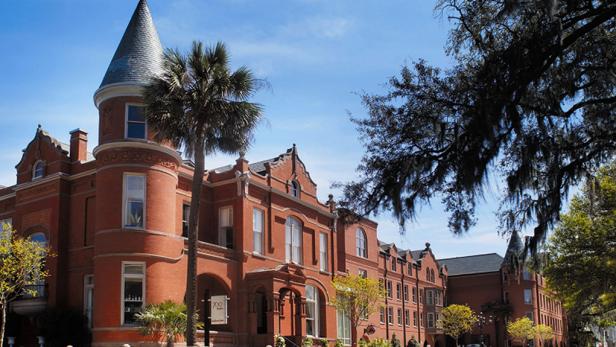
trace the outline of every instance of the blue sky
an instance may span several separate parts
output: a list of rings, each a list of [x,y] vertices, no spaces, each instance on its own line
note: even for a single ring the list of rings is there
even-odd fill
[[[444,68],[451,62],[444,52],[449,22],[433,13],[434,0],[287,0],[148,0],[163,46],[186,50],[194,39],[210,44],[223,40],[228,46],[234,66],[246,65],[271,84],[271,89],[260,91],[254,100],[264,105],[266,120],[257,130],[255,144],[246,156],[251,161],[273,157],[296,143],[302,158],[318,185],[320,199],[325,200],[332,182],[352,180],[363,150],[349,116],[361,117],[365,115],[358,92],[380,93],[387,80],[398,72],[403,64],[421,58]],[[0,2],[0,40],[4,47],[0,60],[0,124],[3,150],[0,154],[0,185],[15,184],[15,165],[21,157],[21,151],[32,138],[38,123],[60,140],[68,142],[69,131],[78,127],[89,131],[89,150],[97,144],[98,114],[92,99],[138,0],[7,0]],[[495,215],[499,188],[492,185],[478,211],[478,224],[466,235],[457,238],[447,230],[447,218],[438,200],[423,208],[418,219],[401,236],[394,220],[386,214],[375,218],[379,223],[379,238],[403,248],[419,249],[429,240],[438,258],[490,252],[504,253],[507,240],[497,235]],[[211,168],[231,163],[236,158],[215,156],[207,158],[206,167]]]

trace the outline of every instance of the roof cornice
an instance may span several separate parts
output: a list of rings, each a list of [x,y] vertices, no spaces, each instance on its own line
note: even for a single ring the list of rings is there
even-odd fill
[[[112,98],[119,97],[143,97],[143,92],[144,86],[136,84],[132,82],[123,82],[121,83],[116,83],[107,85],[100,88],[95,92],[93,97],[95,105],[98,109],[100,105],[105,101]]]

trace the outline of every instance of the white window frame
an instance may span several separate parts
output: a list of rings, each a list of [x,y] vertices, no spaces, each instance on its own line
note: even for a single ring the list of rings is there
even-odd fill
[[[253,253],[264,255],[264,238],[265,216],[265,210],[258,208],[253,208]],[[256,218],[257,214],[260,215],[261,225],[259,226],[256,225]]]
[[[409,296],[408,285],[405,284],[403,287],[403,300],[406,302],[410,301],[409,300]]]
[[[345,346],[350,346],[352,341],[351,340],[351,329],[350,320],[348,316],[341,310],[337,310],[337,338],[341,340]]]
[[[300,219],[292,216],[288,216],[285,225],[285,262],[288,263],[303,264],[303,224]],[[298,255],[299,259],[294,259],[293,255],[293,251],[295,247],[299,248]],[[293,241],[295,232],[299,233],[298,234],[299,245],[296,245]],[[293,228],[295,224],[298,228],[297,230]],[[293,223],[292,221],[296,221],[298,223]]]
[[[402,284],[399,282],[397,282],[396,285],[396,298],[397,300],[401,300],[402,296]]]
[[[223,247],[227,247],[227,228],[233,229],[234,225],[234,211],[232,205],[226,205],[228,206],[223,206],[218,209],[218,245]],[[222,219],[223,211],[229,211],[229,219],[230,225],[222,225]],[[236,240],[231,240],[234,241]]]
[[[405,326],[410,327],[411,322],[410,313],[410,309],[405,309],[404,314],[404,322]]]
[[[36,160],[32,167],[32,180],[37,180],[42,178],[45,177],[46,172],[46,168],[45,161],[43,160]],[[41,164],[43,165],[42,170],[42,174],[39,176],[36,175],[37,169],[37,165],[38,167],[40,163]]]
[[[392,272],[396,272],[397,270],[397,261],[394,256],[394,258],[392,258],[391,265],[391,270]]]
[[[401,308],[397,308],[397,322],[398,326],[402,326],[403,324],[403,312]]]
[[[389,298],[393,298],[393,284],[391,280],[387,280],[386,284],[387,296]]]
[[[367,236],[364,229],[360,228],[356,228],[356,254],[359,257],[363,258],[367,258]]]
[[[315,335],[307,335],[313,337],[319,337],[320,335],[319,327],[320,323],[319,310],[320,306],[319,305],[319,293],[318,289],[314,286],[306,285],[306,315],[305,319],[306,323],[306,334],[308,329],[307,330],[308,321],[312,321],[314,331]],[[308,305],[314,305],[314,317],[309,318],[308,313]],[[307,292],[308,287],[312,288],[314,296],[310,298]]]
[[[88,327],[92,328],[93,322],[93,315],[94,293],[95,284],[94,281],[94,274],[88,274],[84,276],[83,299],[83,305],[84,303],[83,310],[84,314],[88,319]],[[91,306],[89,308],[88,301],[88,295],[90,291],[92,293],[92,297],[90,302]]]
[[[328,264],[329,260],[328,251],[328,234],[320,231],[319,236],[319,254],[320,270],[326,272],[327,272],[329,267]]]
[[[381,324],[385,324],[385,307],[383,306],[380,307],[379,315],[379,319]]]
[[[368,274],[367,270],[363,269],[358,269],[358,275],[363,278],[367,278],[368,276]]]
[[[430,312],[428,312],[427,315],[427,327],[430,328],[434,328],[435,326],[434,313]]]
[[[387,309],[387,323],[388,325],[392,325],[394,324],[393,321],[394,318],[393,313],[393,308],[392,306],[388,306]]]
[[[418,316],[417,311],[414,310],[413,313],[413,327],[417,327],[418,325]]]
[[[130,323],[125,323],[124,319],[125,311],[125,278],[138,279],[142,279],[142,308],[146,307],[146,274],[147,268],[145,262],[133,261],[121,261],[121,285],[120,298],[121,304],[120,319],[121,325],[126,325],[133,326],[136,324]],[[125,274],[125,265],[139,265],[143,267],[143,274]]]
[[[122,210],[122,225],[124,229],[131,229],[144,230],[146,229],[147,196],[147,175],[143,173],[124,172],[123,177],[123,181]],[[143,177],[143,219],[141,227],[137,226],[128,226],[128,215],[127,210],[128,206],[127,185],[127,177],[131,176],[136,176]]]
[[[125,106],[124,128],[124,139],[137,140],[143,140],[147,141],[148,139],[148,124],[144,114],[144,138],[138,138],[128,137],[128,113],[129,107],[133,106],[136,107],[145,107],[145,104],[135,103],[126,103]]]

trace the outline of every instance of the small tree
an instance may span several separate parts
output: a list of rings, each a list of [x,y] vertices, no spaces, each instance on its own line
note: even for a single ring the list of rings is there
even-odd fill
[[[540,342],[541,347],[542,346],[544,345],[544,341],[552,339],[554,335],[553,333],[553,329],[549,326],[542,324],[538,324],[535,328],[535,333],[537,338]]]
[[[453,337],[457,345],[459,337],[463,334],[471,331],[473,327],[478,321],[478,318],[468,305],[460,305],[454,304],[444,308],[441,312],[441,316],[436,325],[447,335]]]
[[[352,329],[352,342],[355,346],[357,342],[357,329],[362,318],[366,318],[377,311],[380,306],[379,303],[385,294],[383,289],[377,280],[366,278],[356,275],[350,275],[346,276],[336,276],[333,281],[333,285],[336,290],[336,296],[333,302],[335,307],[349,318]]]
[[[136,318],[141,326],[140,331],[143,335],[151,335],[158,340],[164,338],[168,347],[172,347],[178,336],[185,334],[187,321],[186,305],[168,300],[158,304],[150,304],[141,312],[136,314]],[[196,324],[198,328],[204,325],[200,322]]]
[[[535,328],[532,321],[527,317],[523,317],[507,324],[507,331],[513,341],[520,342],[524,346],[526,346],[528,340],[534,338],[535,334]]]
[[[0,236],[0,305],[2,308],[2,318],[0,330],[0,347],[2,347],[4,339],[7,307],[10,302],[24,295],[37,296],[38,292],[34,286],[38,285],[49,275],[45,267],[45,261],[48,254],[48,249],[46,245],[16,235],[9,224],[2,225],[2,233]]]

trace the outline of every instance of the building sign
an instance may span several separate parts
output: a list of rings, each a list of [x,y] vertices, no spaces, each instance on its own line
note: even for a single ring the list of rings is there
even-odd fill
[[[227,324],[228,315],[227,314],[228,312],[227,307],[228,299],[226,295],[220,295],[218,296],[211,296],[210,303],[210,315],[211,313],[210,319],[212,325],[222,325]]]

